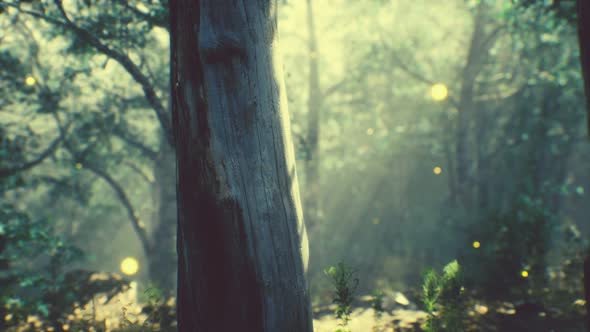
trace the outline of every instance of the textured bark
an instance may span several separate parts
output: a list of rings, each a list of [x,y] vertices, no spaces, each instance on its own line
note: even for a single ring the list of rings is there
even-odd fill
[[[176,273],[177,259],[175,250],[177,209],[176,204],[176,188],[175,184],[176,180],[175,158],[174,149],[165,138],[162,138],[159,152],[155,159],[154,172],[154,182],[153,186],[155,197],[154,196],[155,208],[155,226],[152,231],[151,237],[152,249],[148,257],[148,265],[149,280],[166,293],[171,293],[175,289],[176,283]]]
[[[308,155],[305,162],[305,184],[304,203],[305,219],[308,229],[312,229],[317,223],[319,217],[320,199],[320,173],[319,169],[320,165],[320,148],[319,144],[320,128],[320,110],[322,101],[322,97],[320,89],[317,40],[315,31],[315,27],[312,0],[307,0],[307,10],[309,59],[309,84],[308,117],[307,148]]]
[[[177,152],[178,244],[178,332],[237,331],[256,331],[307,332],[312,330],[308,290],[304,275],[307,252],[307,242],[300,204],[281,65],[276,55],[277,48],[276,1],[176,0],[170,2],[171,52],[171,77],[173,124]]]

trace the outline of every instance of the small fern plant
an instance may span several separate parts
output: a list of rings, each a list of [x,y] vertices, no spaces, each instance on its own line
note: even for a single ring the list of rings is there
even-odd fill
[[[425,273],[423,287],[423,301],[428,317],[426,324],[426,332],[439,332],[443,331],[450,332],[464,332],[464,326],[465,303],[463,294],[464,290],[462,286],[462,273],[461,268],[456,260],[445,266],[441,275],[431,269]]]
[[[324,270],[324,274],[329,278],[335,290],[333,301],[337,306],[335,313],[336,317],[339,321],[338,326],[340,327],[334,332],[351,332],[348,328],[348,323],[350,319],[351,310],[354,292],[355,292],[359,282],[358,278],[353,277],[355,272],[353,269],[341,262],[335,266],[331,266]]]
[[[383,315],[384,311],[383,304],[384,293],[382,291],[374,290],[372,298],[371,305],[374,311],[374,315],[375,325],[374,325],[372,330],[373,332],[377,332],[384,331],[383,327],[381,325],[381,319]]]

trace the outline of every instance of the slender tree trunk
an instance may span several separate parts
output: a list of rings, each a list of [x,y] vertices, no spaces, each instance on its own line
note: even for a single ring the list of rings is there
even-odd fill
[[[471,198],[470,191],[468,187],[468,170],[470,167],[470,162],[469,153],[471,150],[468,144],[470,137],[469,133],[472,120],[472,114],[474,111],[474,89],[475,79],[479,72],[479,62],[478,55],[481,54],[479,49],[481,42],[483,31],[482,13],[483,9],[483,4],[479,4],[476,16],[474,20],[474,27],[467,56],[467,61],[463,69],[458,110],[456,157],[456,161],[457,173],[456,171],[457,188],[459,193],[460,201],[468,207],[470,206],[469,202]]]
[[[320,88],[318,64],[318,52],[313,9],[312,0],[307,0],[307,17],[309,38],[308,42],[309,54],[309,85],[308,114],[307,150],[308,154],[305,163],[305,193],[304,209],[306,225],[311,229],[316,226],[319,218],[320,200],[320,148],[319,144],[320,128],[320,110],[322,102],[322,98]]]
[[[177,156],[178,188],[178,332],[238,331],[309,332],[312,328],[308,291],[304,275],[307,252],[307,242],[302,217],[281,65],[278,57],[276,0],[247,1],[211,0],[171,0],[170,5],[171,47],[171,76],[173,123]]]
[[[158,287],[166,293],[170,293],[175,289],[176,283],[176,272],[177,260],[175,248],[176,240],[176,220],[177,216],[176,197],[176,171],[175,167],[176,161],[173,147],[163,138],[160,145],[160,149],[154,165],[154,182],[153,187],[155,195],[155,225],[152,230],[151,238],[152,250],[149,254],[148,259],[148,271],[150,280]]]
[[[461,80],[460,96],[458,108],[457,136],[456,147],[456,171],[455,175],[457,183],[454,187],[457,191],[459,200],[466,209],[470,210],[473,206],[473,184],[470,180],[472,177],[470,170],[475,159],[472,155],[477,147],[472,146],[468,143],[472,140],[473,132],[472,128],[474,120],[474,112],[478,111],[475,107],[475,90],[474,92],[476,78],[481,73],[484,58],[487,54],[495,39],[495,32],[486,35],[484,28],[485,26],[486,5],[482,1],[478,6],[474,21],[474,29],[472,33],[465,66],[463,68]]]

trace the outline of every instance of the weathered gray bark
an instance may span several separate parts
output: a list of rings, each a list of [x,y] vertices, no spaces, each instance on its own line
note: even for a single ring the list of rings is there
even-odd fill
[[[304,264],[307,260],[307,240],[302,218],[281,66],[277,56],[276,0],[251,1],[207,0],[172,0],[170,4],[171,40],[171,84],[173,100],[173,124],[177,154],[178,188],[178,332],[237,331],[259,331],[304,332],[313,331],[307,284],[304,277]]]
[[[320,111],[322,100],[322,95],[320,90],[317,40],[315,31],[315,27],[312,0],[307,0],[308,43],[309,53],[309,82],[308,117],[307,140],[306,138],[307,157],[305,161],[305,178],[304,207],[305,219],[308,229],[312,229],[317,224],[319,216],[320,201],[320,148],[319,144],[320,128]]]

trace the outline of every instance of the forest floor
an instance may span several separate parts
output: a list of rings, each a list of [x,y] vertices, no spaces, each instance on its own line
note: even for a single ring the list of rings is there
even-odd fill
[[[418,310],[412,310],[398,309],[391,312],[385,312],[378,320],[375,316],[375,310],[371,308],[358,308],[352,311],[350,322],[348,324],[348,330],[357,332],[384,331],[391,332],[393,327],[395,331],[415,331],[425,320],[427,316],[425,312]],[[334,332],[338,327],[338,321],[332,314],[322,316],[314,320],[314,332]]]
[[[467,325],[464,332],[581,332],[586,331],[584,324],[583,305],[577,304],[578,310],[572,315],[556,314],[555,310],[548,310],[532,306],[515,306],[509,303],[501,303],[489,306],[479,303],[470,303],[467,308]],[[370,296],[361,296],[353,305],[353,309],[346,329],[355,332],[421,332],[427,317],[427,313],[418,309],[417,305],[408,300],[403,294],[396,292],[385,298],[381,317],[377,318],[369,300]],[[118,294],[107,302],[106,296],[98,296],[83,308],[77,309],[68,318],[71,322],[69,331],[77,331],[75,321],[87,321],[98,327],[95,331],[165,331],[165,329],[146,329],[144,323],[154,317],[141,312],[142,308],[137,301],[137,290],[133,288]],[[324,306],[315,306],[313,312],[314,332],[333,332],[339,328],[339,320],[334,316],[335,305],[326,305]],[[172,309],[175,303],[171,298],[165,306]],[[19,328],[13,331],[24,331]]]
[[[566,317],[554,313],[554,311],[528,306],[516,306],[512,303],[503,303],[486,305],[479,303],[470,303],[467,308],[467,324],[465,332],[585,332],[583,310],[579,310],[577,315]],[[418,309],[417,304],[410,301],[401,293],[395,292],[385,297],[383,305],[384,310],[378,319],[369,301],[370,296],[358,296],[359,300],[355,303],[347,326],[348,330],[356,332],[401,332],[420,331],[427,318],[427,313]],[[98,299],[95,303],[95,309],[89,304],[83,313],[85,316],[92,315],[93,319],[108,321],[107,330],[110,324],[111,329],[123,321],[142,322],[147,318],[136,301],[137,296],[132,289],[105,304],[105,299]],[[314,306],[314,332],[332,332],[338,329],[339,320],[334,315],[335,305]]]

